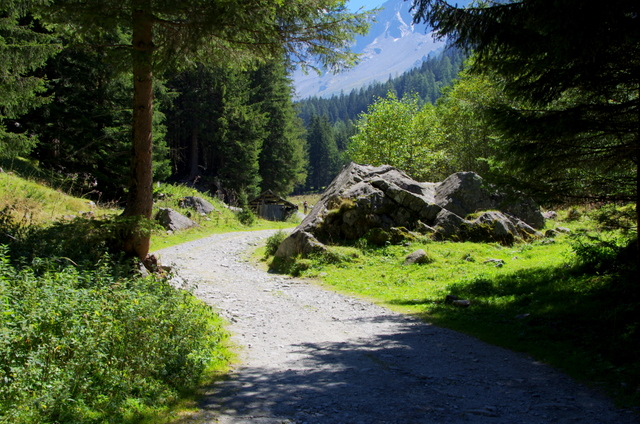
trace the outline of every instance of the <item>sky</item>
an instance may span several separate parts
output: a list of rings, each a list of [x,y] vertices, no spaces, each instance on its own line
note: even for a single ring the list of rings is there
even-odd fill
[[[369,10],[379,6],[386,2],[386,0],[349,0],[348,4],[349,10],[356,11],[362,7],[366,10]]]

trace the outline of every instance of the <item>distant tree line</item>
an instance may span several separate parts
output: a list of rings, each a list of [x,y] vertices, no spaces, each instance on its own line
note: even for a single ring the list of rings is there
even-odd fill
[[[331,182],[343,164],[352,159],[346,154],[349,141],[358,131],[355,123],[368,108],[378,100],[386,97],[390,92],[396,98],[412,97],[417,106],[435,103],[441,95],[442,89],[451,85],[461,69],[466,56],[461,49],[451,48],[436,55],[432,55],[419,66],[385,82],[376,82],[360,89],[353,90],[348,94],[333,95],[329,98],[313,97],[296,102],[300,116],[306,125],[309,150],[308,179],[299,189],[306,191],[318,191]]]

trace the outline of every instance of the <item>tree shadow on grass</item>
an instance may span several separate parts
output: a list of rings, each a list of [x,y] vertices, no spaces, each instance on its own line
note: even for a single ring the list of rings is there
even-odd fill
[[[622,403],[638,405],[640,401],[640,292],[637,272],[626,270],[597,274],[578,267],[556,267],[541,269],[524,270],[492,278],[476,278],[449,285],[447,294],[471,301],[469,308],[459,308],[441,299],[398,300],[391,303],[401,305],[425,305],[424,317],[433,323],[467,333],[488,342],[530,354],[564,370],[573,376],[588,381],[605,383],[612,394]]]

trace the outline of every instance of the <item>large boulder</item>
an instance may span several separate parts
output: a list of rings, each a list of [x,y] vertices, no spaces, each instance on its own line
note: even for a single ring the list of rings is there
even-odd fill
[[[160,208],[156,215],[156,220],[167,230],[173,231],[177,231],[187,229],[198,225],[197,223],[187,217],[184,216],[170,208]]]
[[[466,217],[471,214],[481,211],[497,210],[510,215],[538,229],[544,227],[545,219],[540,210],[533,200],[519,193],[507,195],[493,187],[486,185],[480,176],[472,172],[459,172],[450,176],[438,185],[435,196],[435,204],[461,217]]]
[[[197,213],[202,214],[208,214],[216,210],[214,206],[209,202],[201,197],[193,196],[185,196],[180,201],[180,206],[186,208],[194,209]]]
[[[506,197],[497,190],[486,186],[480,176],[471,172],[456,173],[441,183],[417,182],[398,169],[387,165],[375,167],[349,163],[329,186],[311,211],[293,233],[283,243],[277,255],[301,254],[318,249],[321,244],[363,238],[377,245],[379,240],[399,240],[394,235],[400,227],[405,236],[409,231],[430,234],[437,239],[495,241],[510,244],[519,239],[539,236],[535,229],[544,226],[544,219],[533,202],[528,200],[505,210],[501,209]],[[473,219],[469,215],[488,210],[493,211]]]
[[[301,230],[297,229],[289,235],[279,246],[274,256],[277,257],[290,257],[300,255],[308,255],[312,253],[319,253],[325,251],[326,247],[321,243],[311,234]]]

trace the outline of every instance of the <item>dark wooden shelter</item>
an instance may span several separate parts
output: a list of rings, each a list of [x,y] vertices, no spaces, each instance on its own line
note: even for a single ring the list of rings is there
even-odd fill
[[[298,211],[298,206],[277,195],[270,190],[264,192],[254,199],[250,201],[248,205],[252,212],[264,219],[275,221],[284,221]]]

